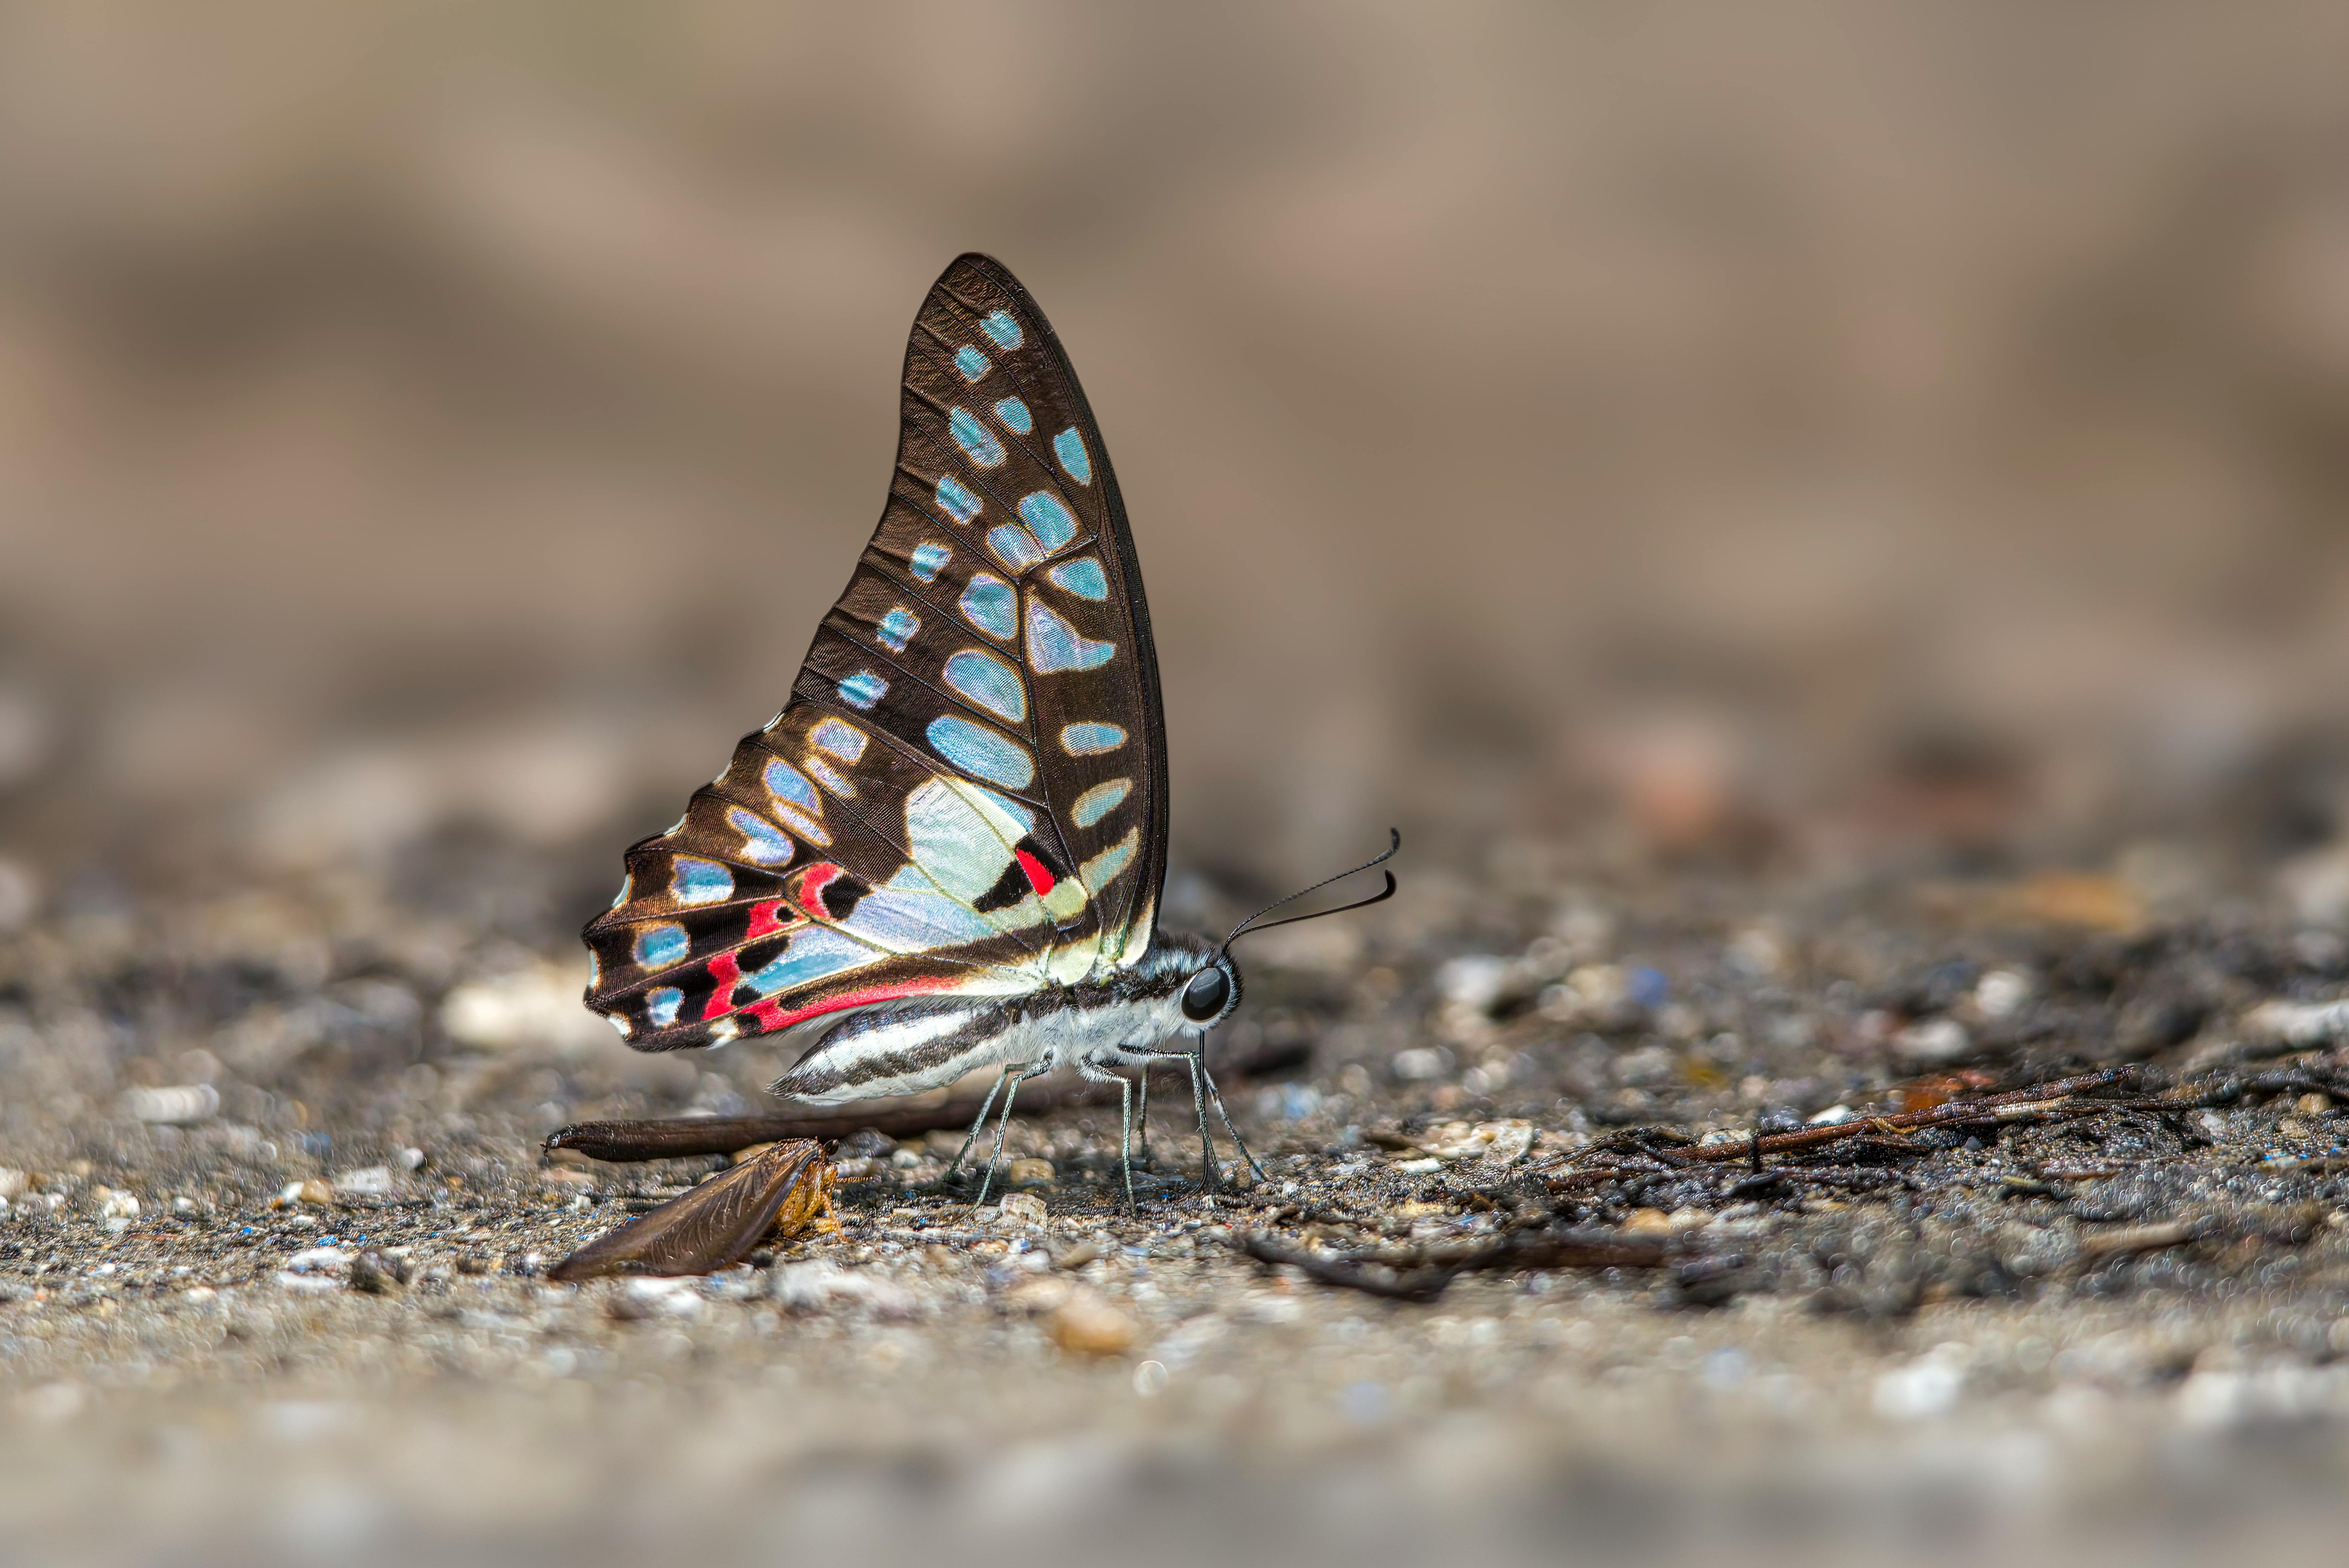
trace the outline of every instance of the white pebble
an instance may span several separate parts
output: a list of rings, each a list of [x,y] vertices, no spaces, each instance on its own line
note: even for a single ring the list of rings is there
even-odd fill
[[[1429,1081],[1444,1078],[1451,1071],[1454,1062],[1452,1053],[1441,1047],[1417,1047],[1396,1053],[1392,1059],[1392,1068],[1396,1078],[1407,1081]]]
[[[1972,1051],[1972,1039],[1963,1025],[1951,1017],[1937,1017],[1918,1022],[1900,1031],[1892,1040],[1892,1053],[1904,1063],[1918,1067],[1939,1067],[1958,1061]]]
[[[1963,1346],[1944,1343],[1909,1365],[1879,1374],[1873,1384],[1872,1405],[1877,1414],[1884,1418],[1901,1420],[1922,1419],[1943,1414],[1955,1407],[1963,1392],[1969,1354]]]
[[[177,1126],[192,1125],[211,1119],[220,1111],[220,1096],[209,1083],[159,1087],[134,1087],[125,1092],[122,1102],[125,1112],[134,1119],[150,1124]]]
[[[1977,983],[1972,995],[1975,1006],[1984,1018],[1996,1019],[2013,1016],[2029,998],[2032,987],[2028,978],[2013,970],[1994,969],[1983,975]]]
[[[347,1267],[352,1254],[344,1249],[331,1245],[320,1245],[297,1252],[285,1261],[285,1269],[297,1272],[338,1272]]]

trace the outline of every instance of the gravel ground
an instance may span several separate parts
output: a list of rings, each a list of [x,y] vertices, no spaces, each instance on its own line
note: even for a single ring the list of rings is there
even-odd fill
[[[543,1136],[574,1119],[755,1111],[772,1054],[636,1057],[578,1007],[572,864],[515,853],[425,856],[402,877],[144,891],[81,886],[0,949],[0,1498],[17,1561],[614,1560],[688,1550],[1027,1560],[1082,1553],[1400,1561],[1472,1549],[1501,1559],[2044,1555],[2082,1562],[2281,1556],[2323,1538],[2349,1455],[2349,1057],[2348,944],[2272,887],[2143,855],[2108,871],[1980,877],[1670,869],[1525,842],[1503,846],[1479,878],[1406,870],[1406,897],[1378,913],[1267,936],[1228,1050],[1287,1063],[1229,1094],[1269,1179],[1205,1196],[1171,1079],[1154,1107],[1156,1167],[1137,1215],[1113,1202],[1115,1112],[1078,1107],[1013,1122],[1014,1191],[981,1210],[935,1188],[956,1134],[845,1143],[838,1235],[793,1240],[716,1279],[552,1285],[543,1270],[574,1245],[725,1164],[719,1158],[619,1167],[539,1154]],[[1869,1120],[2115,1066],[2130,1074],[2064,1103],[1908,1130]],[[1657,1266],[1412,1269],[1485,1257],[1506,1238],[1562,1233],[1619,1242]],[[1331,1285],[1240,1252],[1249,1236],[1374,1264],[1361,1277],[1418,1300]],[[1849,1124],[1853,1137],[1750,1168],[1754,1135]],[[1186,876],[1174,904],[1204,926],[1221,901]]]

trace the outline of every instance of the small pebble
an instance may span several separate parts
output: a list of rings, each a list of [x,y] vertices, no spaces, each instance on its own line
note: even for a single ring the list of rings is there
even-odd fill
[[[1953,1018],[1939,1017],[1918,1022],[1900,1031],[1891,1041],[1892,1054],[1904,1064],[1917,1068],[1940,1067],[1960,1061],[1971,1053],[1974,1043],[1964,1026]]]
[[[1919,1420],[1940,1415],[1956,1407],[1964,1390],[1969,1356],[1965,1346],[1952,1343],[1940,1345],[1909,1365],[1878,1374],[1872,1387],[1872,1404],[1877,1414],[1889,1420]]]
[[[1056,1180],[1055,1168],[1049,1160],[1039,1158],[1023,1158],[1010,1161],[1005,1168],[1005,1180],[1010,1187],[1020,1188],[1052,1184]]]
[[[186,1126],[206,1121],[219,1113],[220,1097],[212,1084],[199,1084],[160,1087],[134,1087],[125,1093],[122,1103],[125,1112],[136,1120],[156,1125]]]
[[[405,1261],[389,1257],[374,1249],[361,1253],[349,1262],[348,1283],[353,1289],[374,1295],[396,1295],[405,1288],[409,1277],[409,1270]]]
[[[21,1414],[36,1424],[54,1425],[62,1423],[79,1414],[88,1403],[88,1393],[78,1384],[60,1381],[40,1386],[18,1397],[16,1405]]]
[[[997,1224],[1019,1224],[1042,1226],[1047,1219],[1047,1208],[1044,1199],[1032,1193],[1017,1192],[1006,1194],[999,1202]]]
[[[1026,1281],[1007,1293],[1003,1299],[1006,1306],[1019,1311],[1040,1315],[1055,1311],[1067,1305],[1079,1288],[1064,1278],[1046,1275]]]
[[[1074,1355],[1110,1357],[1123,1355],[1138,1339],[1139,1328],[1133,1319],[1092,1291],[1078,1286],[1062,1305],[1050,1314],[1046,1325],[1048,1333],[1063,1351]]]
[[[613,1317],[624,1321],[639,1321],[666,1316],[691,1316],[698,1314],[707,1304],[689,1280],[669,1278],[633,1278],[606,1299],[606,1309]]]

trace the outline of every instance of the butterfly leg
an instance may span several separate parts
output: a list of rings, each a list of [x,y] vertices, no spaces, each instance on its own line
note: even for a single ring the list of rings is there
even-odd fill
[[[1013,1073],[1021,1069],[1018,1065],[1007,1065],[990,1087],[963,1143],[939,1181],[941,1187],[953,1181],[965,1157],[979,1134],[989,1113],[995,1097]]]
[[[1133,1191],[1132,1160],[1133,1130],[1133,1084],[1123,1077],[1089,1059],[1081,1058],[1078,1063],[1080,1075],[1090,1081],[1114,1082],[1121,1088],[1121,1164],[1129,1213],[1134,1212],[1137,1207]],[[1143,1082],[1146,1093],[1146,1070]]]
[[[1231,1119],[1212,1078],[1202,1064],[1199,1069],[1208,1097],[1232,1140],[1250,1169],[1258,1183],[1269,1185],[1269,1179],[1237,1131]]]
[[[1008,1068],[1002,1082],[1007,1085],[1003,1109],[999,1119],[997,1138],[978,1193],[972,1205],[973,1210],[982,1206],[991,1185],[993,1176],[1002,1162],[1009,1121],[1019,1084],[1030,1078],[1041,1076],[1050,1070],[1050,1063],[1022,1064]]]
[[[1140,1082],[1138,1110],[1140,1155],[1142,1164],[1146,1172],[1154,1169],[1149,1145],[1148,1099],[1149,1096],[1149,1080],[1148,1074],[1152,1060],[1147,1058],[1143,1061],[1138,1072]]]
[[[1190,1072],[1202,1151],[1201,1181],[1203,1192],[1213,1192],[1221,1186],[1221,1175],[1215,1151],[1207,1118],[1206,1097],[1201,1088],[1204,1071],[1204,1039],[1198,1051],[1180,1053]]]

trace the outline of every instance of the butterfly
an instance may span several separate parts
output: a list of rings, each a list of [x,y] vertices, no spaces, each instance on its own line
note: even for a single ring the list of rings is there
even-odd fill
[[[1179,1057],[1191,1071],[1206,1183],[1216,1179],[1206,1106],[1222,1102],[1204,1068],[1204,1037],[1239,1005],[1244,985],[1226,938],[1221,945],[1158,930],[1168,831],[1167,755],[1159,672],[1135,546],[1106,449],[1069,358],[1034,299],[999,262],[966,253],[938,277],[916,316],[903,366],[899,440],[887,502],[846,588],[819,625],[784,708],[750,736],[671,828],[630,848],[620,893],[583,932],[595,965],[585,1000],[638,1050],[667,1051],[771,1035],[807,1049],[772,1090],[816,1105],[920,1092],[993,1067],[1007,1123],[1019,1082],[1061,1066],[1120,1085],[1127,1197],[1131,1203],[1132,1084],[1116,1071]],[[963,1150],[985,1127],[992,1088]]]

